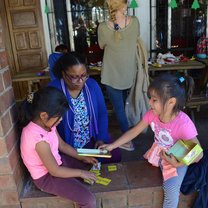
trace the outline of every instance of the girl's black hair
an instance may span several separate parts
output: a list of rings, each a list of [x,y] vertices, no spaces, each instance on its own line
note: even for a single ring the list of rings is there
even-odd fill
[[[20,128],[22,128],[28,124],[29,122],[34,120],[39,117],[39,116],[41,112],[45,112],[49,115],[49,119],[53,117],[62,117],[67,110],[68,110],[69,106],[66,98],[62,91],[58,90],[57,88],[51,87],[48,86],[32,94],[30,94],[30,99],[26,98],[23,102],[20,107],[19,116],[19,122]]]
[[[174,114],[184,109],[186,102],[190,100],[192,96],[194,87],[194,82],[192,77],[188,76],[178,77],[167,73],[163,74],[161,74],[153,80],[149,86],[148,91],[154,91],[159,97],[163,104],[164,105],[169,99],[173,97],[176,98],[176,104],[173,110]]]
[[[53,71],[53,72],[56,77],[56,78],[61,79],[62,77],[62,72],[64,72],[69,69],[68,68],[73,66],[76,65],[82,64],[85,65],[86,63],[86,58],[80,54],[79,54],[75,52],[72,52],[65,54],[58,59],[54,66]]]

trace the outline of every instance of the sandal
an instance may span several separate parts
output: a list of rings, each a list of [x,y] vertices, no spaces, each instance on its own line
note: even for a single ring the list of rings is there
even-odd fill
[[[134,151],[135,149],[134,145],[132,141],[128,142],[120,146],[119,147],[119,148],[129,151]]]

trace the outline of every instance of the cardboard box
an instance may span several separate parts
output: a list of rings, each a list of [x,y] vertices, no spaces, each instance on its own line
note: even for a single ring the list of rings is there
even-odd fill
[[[171,148],[167,153],[170,154],[172,153],[176,158],[178,161],[184,163],[186,165],[190,165],[200,154],[203,150],[199,144],[191,142],[192,141],[182,140],[178,140]]]

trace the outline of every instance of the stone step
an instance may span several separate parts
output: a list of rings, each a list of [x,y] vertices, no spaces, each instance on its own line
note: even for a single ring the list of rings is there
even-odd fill
[[[162,182],[162,177],[159,168],[154,167],[149,164],[145,161],[135,161],[133,162],[129,162],[116,164],[118,169],[117,171],[112,172],[108,172],[107,165],[102,166],[101,176],[104,177],[109,178],[112,180],[108,186],[104,186],[99,184],[88,185],[91,191],[96,195],[97,203],[97,208],[161,208],[163,199]],[[35,187],[31,180],[28,180],[21,194],[20,200],[22,208],[77,208],[76,204],[68,200],[42,192]],[[179,208],[190,208],[193,202],[195,195],[185,196],[181,195],[180,200]]]

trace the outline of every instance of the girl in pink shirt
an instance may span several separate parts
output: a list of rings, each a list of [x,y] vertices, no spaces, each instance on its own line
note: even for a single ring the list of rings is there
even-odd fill
[[[63,115],[69,108],[67,101],[63,93],[57,89],[52,87],[47,87],[35,93],[29,95],[26,101],[22,104],[20,122],[23,126],[21,138],[21,155],[24,163],[30,173],[33,180],[36,186],[43,191],[66,198],[75,202],[81,207],[86,208],[96,208],[96,200],[94,196],[83,183],[76,179],[77,178],[89,179],[95,181],[96,175],[86,170],[90,167],[86,164],[96,164],[97,160],[94,158],[78,156],[76,150],[64,142],[58,134],[56,130],[56,127],[60,122]]]
[[[192,80],[190,77],[184,78],[185,77],[178,78],[169,74],[163,74],[153,80],[149,87],[149,92],[150,98],[149,102],[151,109],[146,113],[141,121],[134,127],[124,134],[112,144],[99,146],[100,148],[104,148],[110,151],[131,140],[138,136],[142,131],[150,125],[154,133],[154,142],[151,148],[146,153],[144,157],[153,165],[161,168],[163,176],[163,183],[164,195],[163,208],[177,208],[180,194],[180,187],[188,167],[177,161],[173,155],[168,156],[166,153],[179,139],[188,140],[196,143],[200,143],[196,137],[197,133],[196,129],[190,118],[182,111],[185,105],[185,100],[191,96],[193,88]],[[203,156],[203,152],[202,154],[193,162],[198,162]],[[189,88],[185,87],[189,85]]]

